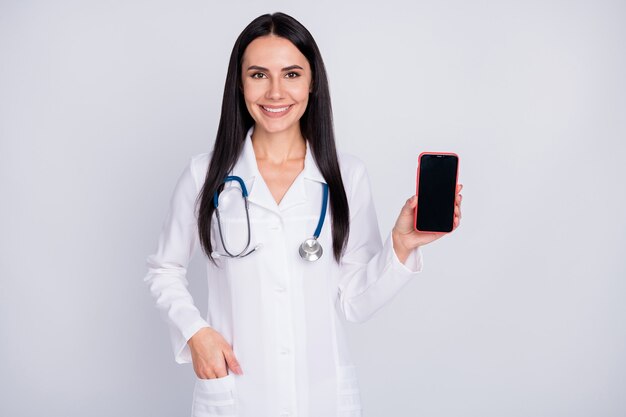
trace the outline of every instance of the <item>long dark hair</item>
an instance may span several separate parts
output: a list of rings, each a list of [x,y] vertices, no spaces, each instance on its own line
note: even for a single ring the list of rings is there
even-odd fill
[[[241,71],[242,57],[247,46],[256,38],[272,34],[286,39],[293,43],[309,62],[312,72],[312,88],[307,107],[300,120],[301,133],[308,142],[314,158],[329,187],[329,200],[332,216],[333,255],[338,264],[345,249],[349,234],[349,208],[338,161],[333,130],[331,101],[325,67],[319,50],[310,32],[300,23],[289,15],[278,12],[260,16],[252,21],[237,38],[230,57],[224,91],[220,120],[212,156],[203,187],[198,197],[200,204],[198,212],[198,229],[200,242],[205,253],[213,263],[211,239],[211,219],[214,211],[213,198],[214,192],[221,188],[223,179],[234,166],[242,151],[247,132],[254,122],[246,107],[242,91]]]

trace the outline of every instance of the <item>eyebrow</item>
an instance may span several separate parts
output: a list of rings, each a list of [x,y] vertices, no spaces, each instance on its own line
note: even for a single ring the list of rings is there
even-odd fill
[[[254,70],[269,71],[269,69],[267,68],[255,65],[253,65],[248,67],[247,71]],[[303,70],[303,68],[301,66],[297,65],[293,65],[286,67],[282,68],[282,71],[289,71],[294,69],[298,69]]]

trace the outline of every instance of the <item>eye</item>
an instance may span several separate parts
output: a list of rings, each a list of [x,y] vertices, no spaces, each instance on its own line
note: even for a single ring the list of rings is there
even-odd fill
[[[260,72],[256,72],[258,73],[253,73],[251,76],[251,78],[256,78],[254,79],[262,78],[266,75],[265,74]]]
[[[286,74],[287,78],[295,78],[300,76],[300,74],[296,72],[290,72]]]

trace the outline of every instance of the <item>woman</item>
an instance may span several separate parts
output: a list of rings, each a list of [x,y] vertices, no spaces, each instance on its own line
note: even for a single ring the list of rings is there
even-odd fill
[[[363,322],[394,297],[422,268],[421,246],[441,237],[443,233],[417,233],[413,227],[413,214],[417,201],[415,195],[406,202],[384,245],[381,241],[367,173],[363,163],[353,156],[336,152],[332,125],[330,97],[323,61],[312,36],[298,21],[282,13],[261,15],[247,26],[236,41],[230,59],[217,138],[212,152],[194,156],[178,180],[155,254],[148,257],[149,271],[145,279],[168,325],[177,363],[193,363],[196,379],[192,408],[192,416],[360,416],[361,405],[355,371],[345,339],[342,321]],[[199,244],[207,257],[208,315],[203,319],[186,288],[186,266]],[[300,254],[302,241],[314,234],[325,252],[315,253],[315,238]],[[460,185],[457,190],[454,227],[458,227],[460,216]],[[243,197],[244,187],[249,194],[248,212]]]

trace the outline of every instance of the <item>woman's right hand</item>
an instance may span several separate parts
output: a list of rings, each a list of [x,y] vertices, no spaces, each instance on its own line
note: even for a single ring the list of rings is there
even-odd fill
[[[199,379],[212,379],[227,376],[227,367],[239,375],[243,374],[240,366],[235,356],[231,347],[219,332],[209,327],[203,327],[194,334],[187,342],[190,348],[194,370]]]

